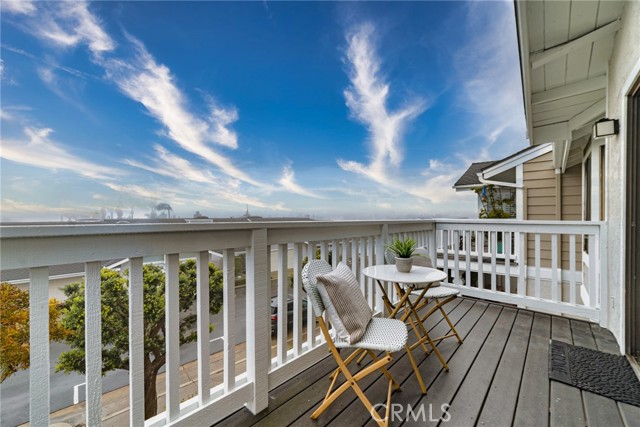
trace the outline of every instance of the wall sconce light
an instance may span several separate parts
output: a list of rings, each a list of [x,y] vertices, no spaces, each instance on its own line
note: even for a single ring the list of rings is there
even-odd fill
[[[616,135],[619,130],[619,122],[617,119],[613,119],[603,118],[595,123],[593,126],[593,139],[603,138],[609,136]]]

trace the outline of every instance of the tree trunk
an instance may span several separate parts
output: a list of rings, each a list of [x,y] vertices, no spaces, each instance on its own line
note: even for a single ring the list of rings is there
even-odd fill
[[[147,368],[145,365],[145,419],[149,419],[157,414],[158,407],[157,402],[157,396],[156,381],[158,370],[151,367]]]

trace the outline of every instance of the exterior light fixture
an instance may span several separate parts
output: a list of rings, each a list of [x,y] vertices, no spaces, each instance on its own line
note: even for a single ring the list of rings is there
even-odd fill
[[[614,119],[603,118],[595,123],[593,126],[593,139],[603,138],[609,136],[616,135],[619,130],[619,124],[618,120]]]

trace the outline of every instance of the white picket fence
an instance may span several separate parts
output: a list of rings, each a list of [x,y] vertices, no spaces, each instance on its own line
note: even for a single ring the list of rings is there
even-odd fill
[[[601,273],[604,257],[604,225],[600,223],[508,221],[417,220],[413,221],[356,221],[272,223],[164,224],[22,226],[0,226],[1,270],[29,268],[31,317],[30,422],[32,426],[49,426],[48,266],[84,262],[86,267],[86,425],[100,425],[102,419],[101,394],[102,387],[101,366],[100,260],[129,258],[129,423],[133,426],[163,426],[209,425],[245,406],[254,414],[268,407],[268,392],[328,355],[308,303],[303,314],[303,292],[300,274],[304,258],[318,256],[335,264],[346,261],[361,282],[361,288],[373,310],[378,313],[383,311],[382,298],[374,283],[360,273],[365,266],[384,263],[384,247],[394,238],[412,237],[421,245],[429,248],[432,257],[451,279],[449,285],[457,287],[466,295],[562,314],[575,315],[597,320],[604,314],[598,302],[606,299],[606,275]],[[166,411],[148,420],[144,420],[143,341],[143,262],[164,257],[167,282],[166,301]],[[178,271],[179,259],[187,255],[197,259],[197,331],[198,388],[196,397],[180,402],[179,363]],[[220,384],[210,383],[208,262],[210,249],[223,254],[224,299],[223,378]],[[246,252],[246,371],[236,373],[235,294],[234,257],[237,252]],[[568,235],[572,254],[576,254],[576,238],[589,235],[591,250],[581,261],[590,268],[581,268],[573,257],[567,272],[560,268],[558,242]],[[277,257],[277,328],[274,355],[271,343],[271,268],[273,256]],[[551,268],[546,268],[541,261],[540,235],[551,238]],[[292,323],[288,318],[289,293],[293,299]],[[562,300],[565,281],[570,289],[567,301]],[[525,253],[532,240],[533,258]],[[589,275],[585,289],[583,276],[587,270]],[[527,258],[538,262],[527,266]]]

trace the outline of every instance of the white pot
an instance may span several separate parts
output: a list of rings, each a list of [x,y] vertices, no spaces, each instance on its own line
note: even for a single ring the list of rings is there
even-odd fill
[[[410,272],[411,268],[412,268],[413,260],[412,258],[400,258],[396,257],[395,260],[395,264],[398,271],[402,273],[406,273]]]

